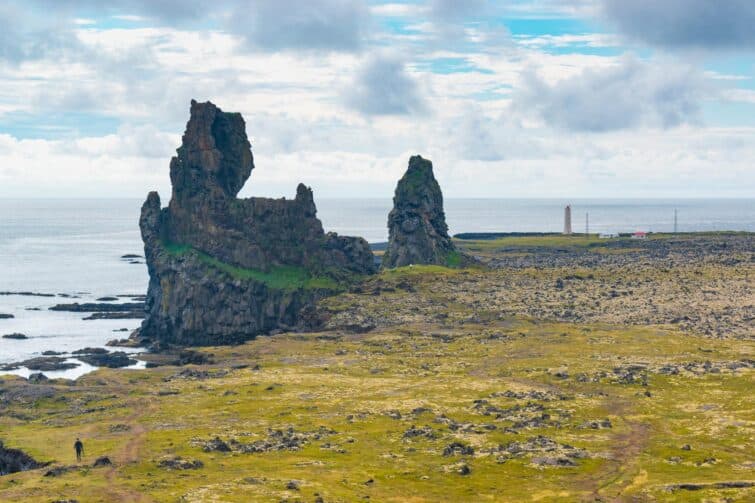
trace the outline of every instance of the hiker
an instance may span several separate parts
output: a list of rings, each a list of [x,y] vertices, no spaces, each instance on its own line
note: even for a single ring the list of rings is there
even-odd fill
[[[83,453],[84,453],[84,448],[83,444],[80,439],[81,438],[77,438],[75,443],[74,446],[76,454],[77,461],[81,461]]]

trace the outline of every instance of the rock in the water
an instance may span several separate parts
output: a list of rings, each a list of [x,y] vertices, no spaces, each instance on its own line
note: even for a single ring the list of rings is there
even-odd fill
[[[139,319],[144,318],[144,303],[140,302],[131,302],[118,304],[108,303],[86,303],[58,304],[49,308],[49,310],[58,311],[63,311],[92,313],[83,320],[120,319]]]
[[[109,303],[83,303],[61,304],[57,304],[49,308],[49,310],[58,311],[81,312],[128,312],[132,311],[141,313],[144,308],[144,304],[140,302],[132,302],[128,303],[115,304]]]
[[[2,336],[2,338],[7,339],[23,340],[28,338],[25,334],[19,333],[12,333],[10,334],[6,334]]]
[[[93,313],[86,317],[81,319],[87,321],[92,320],[119,319],[141,319],[145,317],[145,313],[142,311],[125,311],[123,312],[97,312]]]
[[[49,297],[54,297],[56,294],[47,293],[43,293],[27,291],[0,291],[0,296],[26,296]]]
[[[20,362],[8,364],[0,368],[0,370],[15,370],[21,367],[25,367],[30,370],[45,371],[69,370],[78,367],[79,363],[67,362],[67,358],[55,356],[44,356],[30,359]]]
[[[235,198],[254,168],[253,157],[241,114],[223,112],[213,104],[192,102],[190,118],[180,147],[171,162],[170,173],[173,189],[169,206],[163,210],[157,192],[150,193],[142,208],[140,225],[150,279],[146,304],[147,314],[141,328],[141,337],[160,343],[187,345],[206,345],[239,342],[274,329],[289,329],[304,324],[300,312],[313,305],[316,299],[336,289],[338,282],[356,275],[374,272],[374,257],[365,239],[325,234],[316,213],[312,191],[300,183],[294,200],[258,198],[242,199]]]
[[[0,313],[0,319],[10,319],[14,318],[14,315],[10,314]]]
[[[106,352],[104,353],[94,353],[77,355],[77,359],[94,366],[100,367],[117,368],[129,366],[138,363],[135,359],[130,358],[128,354],[124,352],[116,352],[110,353]]]
[[[394,197],[394,206],[388,217],[389,242],[382,260],[382,268],[391,268],[417,264],[431,264],[447,266],[459,266],[467,259],[456,250],[449,235],[443,208],[443,199],[440,187],[434,176],[431,162],[418,155],[410,157],[408,169],[397,185]]]
[[[104,348],[94,347],[88,347],[76,350],[71,353],[73,355],[99,354],[104,354],[108,353],[108,350]]]
[[[136,348],[141,346],[141,342],[139,340],[130,338],[124,338],[120,339],[115,339],[109,340],[106,344],[106,346],[113,347],[121,347]]]

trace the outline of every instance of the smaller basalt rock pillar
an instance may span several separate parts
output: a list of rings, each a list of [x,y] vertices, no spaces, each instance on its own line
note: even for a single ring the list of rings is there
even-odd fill
[[[394,198],[394,206],[388,217],[389,242],[382,261],[382,268],[391,268],[417,264],[458,265],[461,255],[457,252],[449,235],[444,213],[442,192],[434,175],[431,161],[417,155],[410,158],[408,169],[397,185]]]

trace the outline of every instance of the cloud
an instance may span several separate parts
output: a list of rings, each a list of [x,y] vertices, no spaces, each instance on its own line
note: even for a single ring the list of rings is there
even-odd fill
[[[384,4],[370,5],[370,11],[373,15],[391,17],[405,17],[416,16],[424,13],[425,9],[423,6],[415,4],[391,3]]]
[[[484,11],[488,4],[488,0],[467,0],[463,1],[455,0],[431,0],[429,4],[431,16],[436,19],[446,22],[458,22],[480,14]]]
[[[214,12],[207,9],[207,3],[200,0],[112,0],[105,2],[98,0],[30,0],[29,4],[35,4],[45,11],[41,15],[55,14],[59,17],[64,13],[72,16],[78,12],[85,12],[89,15],[109,15],[116,16],[121,19],[129,19],[134,20],[141,16],[155,19],[172,24],[176,24],[208,17]],[[221,0],[215,6],[222,6],[229,2]]]
[[[75,23],[71,19],[71,26],[62,26],[54,20],[41,16],[35,16],[13,4],[0,5],[0,60],[15,64],[28,60],[37,60],[48,56],[61,58],[81,47],[71,28]]]
[[[585,69],[580,74],[551,83],[544,81],[532,69],[524,72],[521,90],[515,94],[513,108],[524,115],[535,114],[549,125],[564,129],[596,132],[644,127],[669,128],[697,121],[701,100],[710,93],[710,85],[701,72],[692,67],[666,62],[644,62],[632,56],[623,56],[617,65],[599,69]]]
[[[487,32],[487,27],[482,26],[486,23],[481,23],[490,10],[489,0],[467,0],[463,1],[453,0],[430,0],[427,7],[428,12],[427,16],[432,23],[432,27],[435,37],[435,44],[442,46],[452,45],[465,40],[476,41]]]
[[[755,46],[755,2],[747,0],[602,0],[601,12],[624,36],[652,45],[666,48],[717,49],[752,50]]]
[[[115,0],[107,3],[96,0],[30,0],[26,3],[18,1],[0,7],[0,57],[22,59],[29,58],[29,52],[18,47],[26,40],[34,40],[38,44],[51,40],[43,49],[59,46],[59,38],[64,34],[70,34],[77,20],[103,16],[121,20],[151,22],[161,26],[194,28],[199,30],[222,29],[241,37],[248,47],[264,50],[355,51],[362,47],[369,32],[370,24],[370,11],[365,0],[216,0],[209,10],[203,0]],[[45,21],[43,29],[31,29],[40,19]]]
[[[301,50],[356,51],[362,47],[369,27],[369,10],[364,2],[359,0],[308,0],[304,2],[296,0],[251,0],[239,3],[234,9],[228,25],[232,31],[242,36],[250,46],[268,50],[281,50],[292,49]]]
[[[352,87],[346,91],[346,104],[365,115],[405,115],[423,111],[425,104],[417,82],[406,71],[405,63],[397,57],[384,55],[379,55],[370,57],[358,72]]]

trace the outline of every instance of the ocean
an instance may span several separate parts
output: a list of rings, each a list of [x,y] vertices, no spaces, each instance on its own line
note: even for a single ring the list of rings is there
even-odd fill
[[[23,199],[0,199],[0,292],[27,292],[55,294],[51,297],[0,294],[0,313],[12,314],[14,318],[0,320],[0,335],[18,332],[29,336],[27,340],[0,339],[0,364],[38,356],[45,350],[69,352],[85,347],[103,347],[109,339],[125,337],[140,324],[140,320],[81,320],[86,314],[48,310],[54,303],[93,302],[104,296],[137,295],[146,293],[148,274],[142,259],[136,265],[120,258],[125,254],[144,254],[137,223],[142,200],[130,199]],[[724,230],[755,231],[755,199],[649,199],[645,200],[587,199],[446,199],[445,208],[450,232],[560,232],[563,227],[563,206],[571,203],[573,232],[584,232],[585,214],[589,213],[589,232],[673,231],[676,208],[679,232]],[[359,235],[374,243],[387,241],[387,216],[392,204],[391,199],[315,199],[325,230],[347,235]],[[90,370],[88,365],[70,371],[45,373],[49,376],[75,377]],[[22,369],[14,373],[29,375]]]

